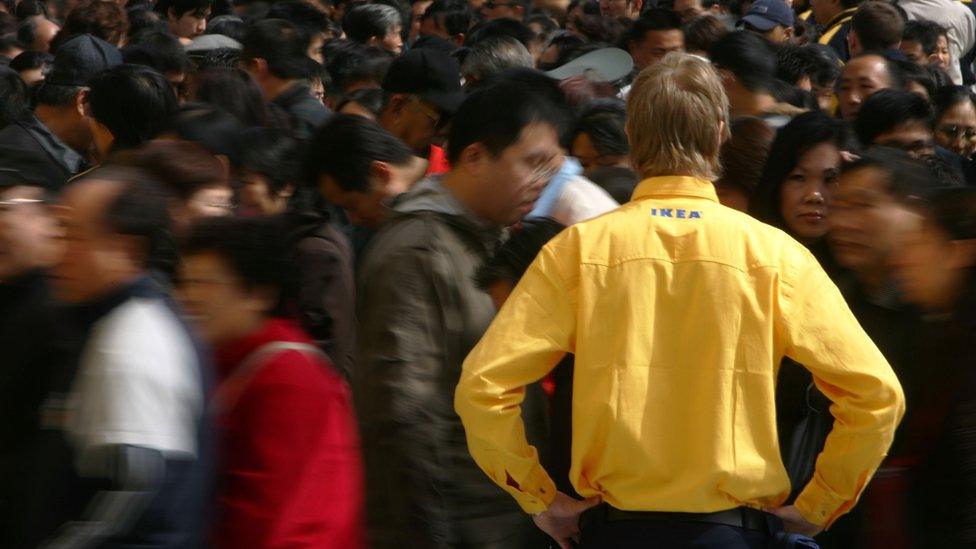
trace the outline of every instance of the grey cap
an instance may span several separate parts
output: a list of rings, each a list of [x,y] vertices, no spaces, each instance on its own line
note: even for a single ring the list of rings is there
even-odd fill
[[[545,73],[550,77],[561,80],[578,76],[583,76],[594,82],[615,82],[624,78],[632,72],[634,64],[630,54],[619,48],[603,48],[585,54],[561,66]]]
[[[242,44],[236,40],[227,36],[219,34],[204,34],[193,39],[192,42],[184,47],[186,54],[200,54],[219,49],[228,49],[243,50]]]
[[[108,69],[123,64],[123,57],[119,50],[114,46],[97,37],[87,34],[83,34],[72,37],[61,45],[56,51],[51,70],[45,80],[45,85],[78,86],[84,86],[96,75]]]

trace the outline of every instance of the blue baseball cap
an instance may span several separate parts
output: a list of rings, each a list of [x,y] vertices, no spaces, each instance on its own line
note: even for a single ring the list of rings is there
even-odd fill
[[[740,22],[749,25],[762,32],[772,30],[777,24],[786,27],[792,27],[794,24],[794,15],[792,9],[782,0],[756,0],[752,5],[746,15]]]

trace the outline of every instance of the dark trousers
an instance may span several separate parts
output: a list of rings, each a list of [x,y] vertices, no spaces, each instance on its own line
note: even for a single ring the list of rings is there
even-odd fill
[[[582,530],[580,548],[587,549],[765,549],[770,537],[764,532],[716,524],[689,522],[634,521],[624,521],[608,522]]]

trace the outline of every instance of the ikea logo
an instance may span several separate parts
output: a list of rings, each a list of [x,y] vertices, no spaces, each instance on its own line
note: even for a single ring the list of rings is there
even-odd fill
[[[700,219],[702,216],[702,211],[668,208],[651,208],[651,216],[684,219]]]

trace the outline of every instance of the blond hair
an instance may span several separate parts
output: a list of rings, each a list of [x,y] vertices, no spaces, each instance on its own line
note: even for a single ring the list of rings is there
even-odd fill
[[[714,181],[720,171],[719,153],[721,143],[730,135],[727,122],[719,140],[718,125],[729,120],[729,103],[718,74],[707,61],[695,56],[681,53],[670,53],[661,62],[646,69],[637,76],[628,96],[627,107],[627,126],[633,163],[642,177],[673,175],[686,175]]]

